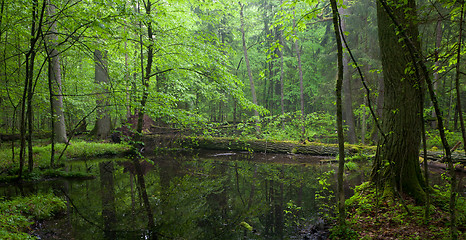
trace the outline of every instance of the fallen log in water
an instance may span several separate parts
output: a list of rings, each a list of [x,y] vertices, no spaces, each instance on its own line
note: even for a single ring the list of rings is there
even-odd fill
[[[196,137],[157,135],[145,135],[143,140],[148,151],[156,147],[174,147],[195,148],[217,150],[231,150],[257,152],[305,154],[323,156],[336,156],[338,153],[338,144],[328,144],[313,142],[300,143],[292,141],[272,141],[264,139],[250,140],[245,140],[237,138],[200,137]],[[375,147],[371,146],[349,145],[345,145],[346,154],[353,155],[360,153],[369,154],[374,153]]]
[[[300,143],[295,141],[272,141],[264,139],[250,140],[235,138],[203,137],[191,137],[180,135],[144,135],[143,140],[145,144],[146,152],[153,152],[155,148],[187,148],[200,149],[223,150],[230,150],[255,152],[304,154],[320,156],[336,156],[338,153],[338,144],[328,144],[313,142]],[[376,146],[366,146],[345,144],[346,155],[351,156],[359,154],[365,154],[369,155],[375,153]],[[441,162],[444,155],[442,151],[428,151],[427,158],[428,160]],[[463,152],[452,152],[452,160],[460,163],[464,166],[466,163],[466,157]]]

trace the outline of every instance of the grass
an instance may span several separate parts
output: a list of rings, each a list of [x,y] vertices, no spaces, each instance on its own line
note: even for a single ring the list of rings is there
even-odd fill
[[[55,145],[55,166],[62,166],[67,162],[73,160],[82,160],[93,159],[111,156],[126,155],[132,151],[129,145],[122,144],[102,143],[79,141],[75,141],[70,145],[68,146],[61,160],[57,161],[59,156],[65,147],[64,143]],[[23,180],[30,181],[38,180],[46,178],[55,178],[59,177],[64,178],[88,178],[93,176],[89,173],[75,172],[69,172],[58,169],[54,169],[50,167],[51,149],[51,144],[46,145],[37,141],[35,146],[33,147],[34,167],[32,172],[24,172],[23,176]],[[16,180],[19,170],[19,148],[15,148],[15,156],[13,160],[10,146],[4,146],[0,148],[0,182],[8,183]],[[27,170],[27,158],[26,160],[23,172]]]
[[[66,160],[96,158],[104,156],[111,156],[127,154],[131,151],[131,147],[129,145],[121,144],[103,143],[80,141],[75,141],[70,145],[68,146],[61,160],[59,161]],[[35,167],[44,168],[50,166],[51,150],[51,144],[46,145],[33,146],[33,154]],[[17,165],[19,161],[19,147],[15,148],[15,157],[13,160],[11,148],[7,146],[0,148],[0,169],[6,169],[11,168]],[[59,156],[65,147],[65,144],[55,144],[55,157],[57,162]]]
[[[1,198],[0,205],[0,239],[34,239],[36,238],[26,233],[30,225],[32,225],[34,220],[40,220],[52,218],[57,213],[59,213],[66,209],[66,205],[64,201],[58,197],[57,197],[52,194],[42,194],[26,197],[19,197],[12,200],[5,201]]]

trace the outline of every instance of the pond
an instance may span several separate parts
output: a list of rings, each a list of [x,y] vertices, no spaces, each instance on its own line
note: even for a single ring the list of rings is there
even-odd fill
[[[104,159],[72,162],[68,166],[68,171],[83,171],[93,173],[96,177],[91,179],[59,180],[44,181],[20,187],[14,186],[0,188],[0,195],[9,197],[17,195],[52,191],[67,200],[68,212],[52,220],[43,222],[34,227],[33,234],[43,239],[302,239],[304,234],[310,234],[329,224],[323,221],[333,210],[335,201],[333,192],[335,188],[335,165],[321,162],[326,158],[300,155],[266,154],[249,153],[204,151],[193,153],[173,153],[148,156],[146,160],[116,159]],[[368,180],[369,168],[361,166],[358,170],[352,171],[347,175],[348,185],[344,187],[347,197],[352,194],[351,187]]]

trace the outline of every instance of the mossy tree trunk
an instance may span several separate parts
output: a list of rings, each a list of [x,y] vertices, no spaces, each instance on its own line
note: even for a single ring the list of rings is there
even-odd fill
[[[345,219],[346,219],[345,201],[345,197],[343,188],[344,182],[344,171],[345,153],[344,144],[343,125],[342,102],[342,90],[344,73],[343,50],[342,40],[343,36],[341,36],[339,19],[340,19],[336,0],[332,0],[331,3],[332,10],[334,31],[336,39],[337,45],[337,51],[338,75],[336,84],[337,120],[338,139],[339,145],[339,162],[337,178],[338,178],[338,202],[339,222],[340,226],[346,225]]]
[[[424,183],[421,173],[418,160],[421,135],[421,123],[420,113],[421,101],[420,80],[415,73],[415,69],[411,66],[412,60],[405,44],[401,40],[401,35],[397,35],[397,31],[391,19],[378,0],[377,4],[378,32],[381,52],[385,91],[382,124],[382,128],[386,135],[386,138],[379,147],[373,167],[372,180],[385,187],[385,192],[397,191],[410,195],[418,201],[423,201],[425,194],[423,188]],[[417,26],[414,22],[416,15],[415,0],[396,0],[388,2],[398,21],[406,27],[405,31],[407,35],[419,50],[418,33]]]

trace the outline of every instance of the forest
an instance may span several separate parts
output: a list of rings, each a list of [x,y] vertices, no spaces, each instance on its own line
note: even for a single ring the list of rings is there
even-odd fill
[[[466,157],[464,115],[466,100],[464,30],[465,2],[460,0],[172,0],[0,0],[0,239],[207,239],[464,239],[466,229],[466,194],[464,181]]]

